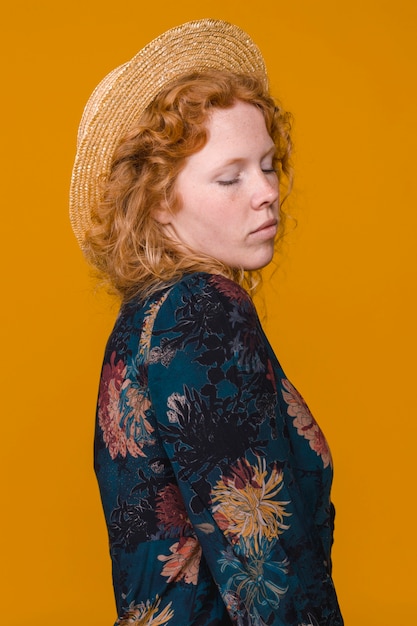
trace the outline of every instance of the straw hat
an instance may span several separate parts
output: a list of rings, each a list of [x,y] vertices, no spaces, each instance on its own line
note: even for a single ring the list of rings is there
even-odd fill
[[[117,144],[161,90],[170,82],[185,74],[210,69],[222,69],[243,73],[256,73],[263,76],[267,88],[267,77],[264,61],[258,48],[247,34],[236,26],[224,21],[205,19],[186,23],[165,32],[140,50],[131,60],[110,72],[94,90],[85,108],[79,128],[76,157],[73,169],[70,192],[70,216],[72,227],[82,249],[86,231],[91,224],[91,212],[100,200],[100,183],[108,177],[112,158]]]

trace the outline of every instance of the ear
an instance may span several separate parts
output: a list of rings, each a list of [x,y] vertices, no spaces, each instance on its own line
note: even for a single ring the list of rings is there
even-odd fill
[[[170,210],[165,206],[161,206],[161,207],[154,209],[152,213],[153,218],[159,223],[163,225],[167,225],[171,222],[172,216],[172,214]]]

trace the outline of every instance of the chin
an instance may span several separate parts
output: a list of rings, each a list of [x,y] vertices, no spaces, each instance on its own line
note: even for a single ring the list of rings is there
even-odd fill
[[[246,263],[243,267],[245,271],[255,271],[260,270],[266,267],[272,260],[274,255],[272,251],[272,253],[268,255],[265,255],[263,259],[259,259],[257,262],[249,263],[251,264]]]

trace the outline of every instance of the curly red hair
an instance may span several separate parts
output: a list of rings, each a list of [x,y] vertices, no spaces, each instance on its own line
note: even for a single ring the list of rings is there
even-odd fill
[[[246,272],[241,268],[229,267],[217,260],[180,247],[166,234],[154,215],[154,210],[162,207],[174,212],[180,209],[180,202],[175,190],[176,179],[187,158],[202,148],[207,140],[206,122],[211,111],[216,108],[229,108],[237,101],[249,103],[259,108],[263,113],[267,129],[276,146],[275,163],[281,187],[285,187],[281,207],[292,185],[290,115],[282,110],[265,90],[263,80],[255,75],[243,75],[222,71],[208,71],[182,77],[163,89],[119,144],[115,152],[108,180],[103,182],[102,200],[93,215],[93,225],[86,235],[86,252],[88,257],[124,301],[136,296],[145,297],[168,285],[175,283],[186,273],[201,271],[224,275],[252,291],[257,282],[256,273]],[[284,224],[284,216],[281,209],[281,230]]]

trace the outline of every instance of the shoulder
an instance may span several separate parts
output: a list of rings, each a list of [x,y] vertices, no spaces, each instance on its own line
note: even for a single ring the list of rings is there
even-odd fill
[[[224,330],[230,324],[235,325],[239,323],[254,325],[257,319],[256,310],[250,297],[244,289],[236,283],[222,276],[205,273],[194,273],[184,277],[173,286],[161,294],[154,302],[158,309],[158,313],[155,323],[157,327],[167,327],[167,322],[171,327],[179,323],[180,325],[186,320],[193,320],[202,327],[213,326]]]
[[[260,360],[265,347],[262,340],[256,311],[251,299],[239,285],[218,275],[196,273],[185,277],[162,295],[163,303],[157,305],[158,310],[151,322],[152,330],[149,334],[150,350],[148,363],[170,364],[175,355],[177,364],[184,358],[189,358],[205,366],[219,368],[221,364],[238,360],[239,365],[246,368],[248,359]]]
[[[163,297],[166,302],[165,308],[176,307],[181,307],[188,304],[193,307],[193,310],[205,307],[207,312],[212,311],[212,307],[226,311],[237,307],[243,310],[254,311],[254,306],[250,297],[242,287],[233,281],[220,275],[204,273],[194,273],[184,277],[172,287],[168,291]]]
[[[251,298],[243,288],[235,282],[221,275],[198,272],[186,276],[174,286],[180,290],[185,290],[191,293],[196,293],[200,292],[204,294],[210,293],[237,303],[252,303]]]

